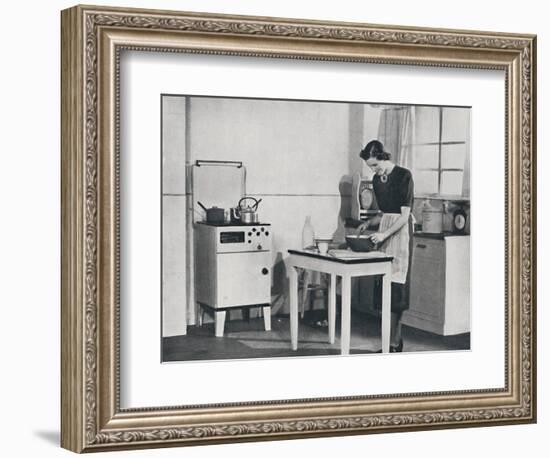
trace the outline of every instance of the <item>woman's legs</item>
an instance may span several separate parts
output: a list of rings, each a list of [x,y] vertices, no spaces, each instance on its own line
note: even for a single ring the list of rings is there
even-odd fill
[[[401,322],[402,312],[391,312],[391,330],[390,345],[395,347],[399,346],[402,338],[401,329],[402,327]]]
[[[404,284],[400,284],[392,282],[391,287],[392,301],[391,324],[391,329],[390,346],[396,347],[400,345],[402,337],[401,330],[401,320],[403,312],[406,307],[406,303],[408,300],[408,285]]]
[[[390,339],[390,352],[401,352],[403,348],[401,344],[402,340],[401,331],[401,320],[402,312],[391,312]],[[376,353],[381,353],[382,351],[381,349],[376,351]]]
[[[392,307],[390,329],[390,346],[398,349],[401,345],[402,339],[402,315],[405,308],[404,306],[408,300],[408,285],[400,284],[392,282],[391,287]],[[378,296],[381,304],[382,293],[380,283],[377,282],[375,286],[375,294]]]

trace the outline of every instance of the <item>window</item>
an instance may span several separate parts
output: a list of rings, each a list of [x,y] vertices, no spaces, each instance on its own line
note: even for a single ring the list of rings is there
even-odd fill
[[[469,150],[470,108],[446,107],[416,107],[415,111],[415,138],[412,146],[415,183],[415,194],[419,196],[437,195],[446,196],[469,196]]]

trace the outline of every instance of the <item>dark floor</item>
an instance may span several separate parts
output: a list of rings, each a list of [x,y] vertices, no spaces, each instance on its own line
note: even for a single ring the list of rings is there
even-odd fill
[[[336,337],[334,345],[328,344],[328,328],[319,325],[326,317],[326,312],[312,311],[299,323],[298,350],[293,352],[290,346],[290,329],[288,316],[272,316],[272,330],[268,332],[264,330],[262,317],[249,320],[226,321],[224,337],[215,337],[213,323],[205,324],[201,327],[195,326],[188,327],[188,333],[184,336],[167,337],[163,339],[163,362],[179,361],[237,359],[306,356],[340,355],[340,323],[338,317],[336,324]],[[403,328],[404,352],[466,350],[470,350],[470,333],[444,337],[405,326]],[[380,336],[380,322],[379,318],[354,310],[352,316],[351,339],[351,354],[367,354],[376,352],[381,347]]]

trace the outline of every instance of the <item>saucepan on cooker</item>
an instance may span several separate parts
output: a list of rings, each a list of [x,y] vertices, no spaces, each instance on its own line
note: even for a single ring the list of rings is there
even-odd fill
[[[203,208],[206,213],[206,223],[225,223],[225,218],[224,209],[215,206],[208,208],[199,201],[197,203]]]

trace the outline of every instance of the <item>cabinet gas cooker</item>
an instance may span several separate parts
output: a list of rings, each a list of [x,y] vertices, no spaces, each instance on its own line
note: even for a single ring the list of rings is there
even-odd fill
[[[210,223],[200,222],[195,225],[195,293],[199,308],[206,307],[215,310],[216,336],[222,336],[226,311],[232,308],[255,306],[263,307],[264,319],[266,330],[270,329],[272,243],[271,224],[260,224]]]

